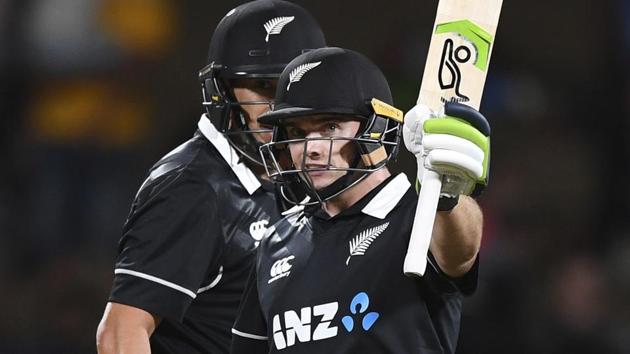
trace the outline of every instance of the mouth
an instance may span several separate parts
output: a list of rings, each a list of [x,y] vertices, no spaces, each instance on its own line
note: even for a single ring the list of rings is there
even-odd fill
[[[319,177],[325,175],[327,171],[328,167],[327,165],[323,164],[307,164],[306,163],[305,168],[309,171],[307,172],[310,177]]]

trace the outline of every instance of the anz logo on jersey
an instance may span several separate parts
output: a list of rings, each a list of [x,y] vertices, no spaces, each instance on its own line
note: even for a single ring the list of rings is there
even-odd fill
[[[338,318],[336,317],[339,306],[339,302],[331,302],[329,303],[300,308],[299,312],[290,310],[283,313],[274,315],[272,320],[274,344],[278,350],[293,346],[297,343],[302,343],[321,340],[336,337],[339,333]],[[350,305],[350,313],[341,318],[341,322],[347,333],[352,332],[355,328],[355,320],[357,324],[356,328],[359,328],[359,323],[363,331],[369,331],[381,315],[377,312],[372,312],[366,313],[370,303],[368,294],[364,292],[358,292],[353,298]]]

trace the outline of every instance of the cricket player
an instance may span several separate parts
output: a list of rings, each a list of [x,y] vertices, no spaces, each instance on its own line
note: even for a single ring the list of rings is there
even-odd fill
[[[361,54],[341,48],[323,48],[306,53],[293,60],[280,76],[276,93],[274,110],[261,116],[259,122],[273,126],[273,140],[261,148],[269,175],[280,185],[285,196],[290,197],[292,189],[301,189],[307,197],[284,218],[269,228],[259,247],[255,269],[250,278],[233,331],[232,353],[349,353],[454,353],[459,332],[462,296],[473,293],[477,282],[478,255],[482,231],[482,212],[470,194],[481,189],[486,182],[480,178],[488,152],[487,145],[478,146],[475,137],[489,136],[489,124],[479,112],[459,104],[448,104],[441,129],[428,128],[429,114],[419,105],[406,115],[404,136],[409,148],[427,167],[452,178],[443,185],[450,190],[461,190],[461,195],[440,204],[428,257],[429,265],[424,277],[408,277],[403,274],[403,266],[418,196],[405,174],[391,175],[386,165],[396,157],[403,133],[403,113],[394,107],[386,79],[377,67]]]
[[[201,70],[200,77],[207,112],[199,120],[198,129],[192,138],[169,153],[153,166],[135,198],[119,244],[119,254],[115,265],[113,285],[97,334],[98,353],[228,353],[231,341],[231,330],[243,290],[253,262],[254,252],[267,226],[279,219],[281,210],[275,199],[275,189],[271,182],[260,177],[265,174],[258,150],[261,143],[269,141],[272,132],[256,122],[256,117],[270,109],[278,77],[284,67],[299,54],[325,45],[323,34],[315,20],[300,6],[280,0],[261,0],[244,4],[228,12],[217,26],[210,43],[208,66]]]

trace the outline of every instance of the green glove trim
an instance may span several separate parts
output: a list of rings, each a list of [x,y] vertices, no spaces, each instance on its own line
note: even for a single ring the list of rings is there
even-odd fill
[[[455,136],[470,141],[476,145],[486,153],[489,151],[489,138],[485,136],[478,130],[468,123],[460,119],[446,116],[448,117],[441,118],[429,119],[424,122],[423,129],[425,134],[446,134]]]
[[[488,150],[484,150],[483,172],[483,173],[479,180],[478,179],[478,183],[485,185],[487,185],[488,179],[487,181],[487,176],[489,168],[490,148],[490,139],[491,138],[487,137],[488,143]]]
[[[490,138],[483,135],[481,132],[465,121],[457,118],[447,116],[443,118],[439,118],[429,119],[424,122],[423,129],[425,134],[446,134],[455,136],[470,141],[481,149],[484,153],[483,170],[483,174],[479,180],[480,182],[485,184],[488,168],[490,144]]]

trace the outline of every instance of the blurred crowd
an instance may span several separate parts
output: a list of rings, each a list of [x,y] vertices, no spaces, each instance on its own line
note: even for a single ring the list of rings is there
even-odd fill
[[[96,326],[108,297],[117,242],[132,199],[151,163],[192,134],[201,109],[196,70],[205,65],[205,56],[211,33],[218,20],[240,1],[112,0],[0,0],[0,283],[0,353],[93,353]],[[459,354],[500,353],[612,353],[630,353],[630,194],[625,184],[630,178],[630,144],[625,136],[630,128],[630,2],[623,0],[582,1],[560,0],[556,2],[505,2],[482,109],[493,125],[491,182],[480,202],[487,216],[478,293],[466,300]],[[398,107],[407,110],[414,104],[437,2],[407,2],[367,5],[360,1],[329,2],[298,1],[320,21],[330,44],[364,52],[381,67],[389,79]],[[405,153],[394,168],[414,176],[414,160]]]

